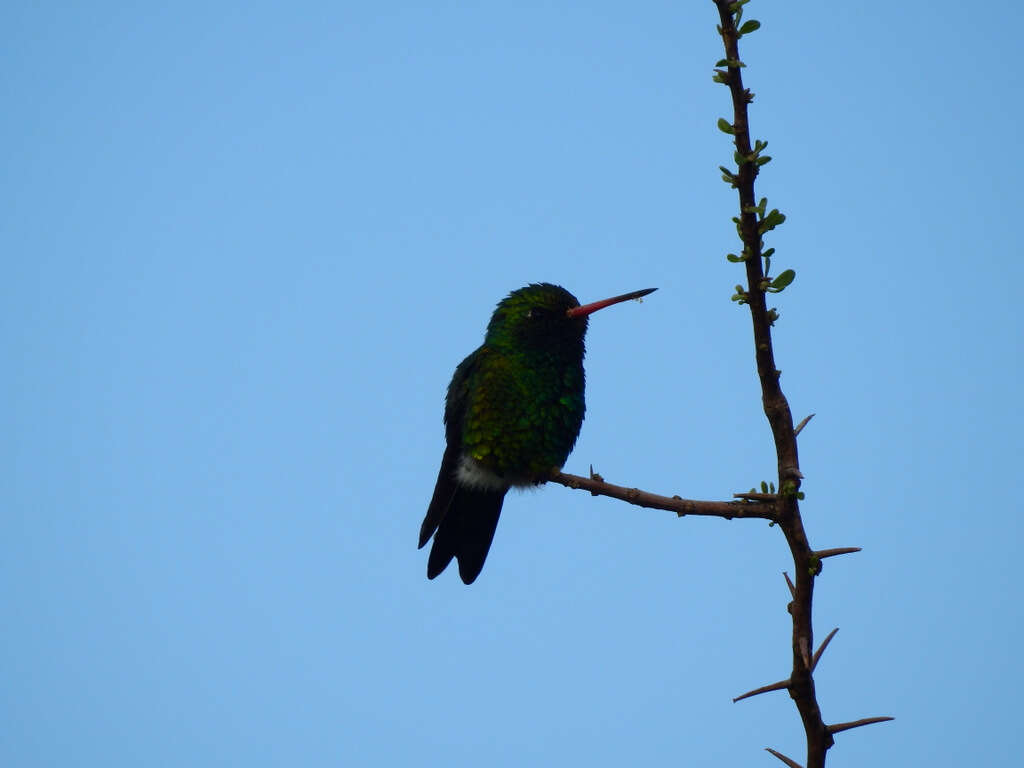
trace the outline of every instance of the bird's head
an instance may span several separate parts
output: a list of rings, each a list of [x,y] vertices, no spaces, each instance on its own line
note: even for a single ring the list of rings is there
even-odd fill
[[[538,283],[528,285],[513,292],[498,304],[489,323],[485,343],[492,345],[510,344],[547,346],[567,341],[582,341],[587,329],[589,315],[613,304],[647,295],[657,289],[650,288],[583,305],[568,291],[560,286],[548,283]]]

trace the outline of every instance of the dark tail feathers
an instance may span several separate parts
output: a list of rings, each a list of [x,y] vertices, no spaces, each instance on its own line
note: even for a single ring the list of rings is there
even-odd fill
[[[432,500],[420,530],[419,547],[423,547],[433,534],[434,542],[428,559],[427,574],[429,579],[433,579],[445,569],[454,557],[458,560],[460,576],[465,584],[471,584],[478,576],[482,569],[492,542],[507,489],[485,490],[470,488],[457,483],[454,472],[457,458],[452,451],[446,450]]]

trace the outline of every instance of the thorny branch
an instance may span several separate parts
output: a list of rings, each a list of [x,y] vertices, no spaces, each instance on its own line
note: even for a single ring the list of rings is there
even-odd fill
[[[754,97],[743,85],[738,40],[760,27],[750,20],[737,29],[746,0],[713,0],[718,10],[725,57],[715,71],[715,80],[728,86],[733,106],[733,122],[719,120],[719,128],[735,137],[737,171],[724,170],[726,180],[738,191],[740,212],[736,226],[743,244],[743,257],[730,256],[731,261],[742,261],[746,271],[746,286],[738,297],[750,307],[756,365],[762,393],[762,405],[773,435],[776,450],[779,493],[735,493],[736,501],[699,501],[666,496],[609,484],[592,472],[589,478],[553,472],[550,481],[643,506],[672,511],[681,517],[687,515],[766,519],[778,525],[784,535],[794,562],[795,583],[784,573],[792,598],[788,606],[792,619],[792,670],[789,678],[742,694],[735,701],[771,691],[787,689],[795,703],[804,726],[807,746],[806,768],[822,768],[836,732],[893,719],[889,717],[873,717],[831,725],[825,724],[816,696],[813,671],[837,630],[833,630],[813,655],[812,607],[814,580],[821,571],[823,558],[856,552],[860,548],[846,547],[814,551],[808,541],[799,510],[800,487],[803,476],[799,467],[797,437],[811,416],[794,428],[790,407],[780,385],[780,372],[775,366],[771,329],[778,315],[766,305],[766,288],[776,285],[766,276],[762,234],[775,225],[765,221],[765,207],[756,203],[754,185],[760,166],[769,161],[759,154],[765,143],[751,144],[748,108]],[[801,768],[800,764],[769,747],[770,753],[790,767]]]
[[[852,552],[856,548],[845,548],[815,552],[808,542],[799,509],[799,489],[803,475],[799,468],[797,436],[807,420],[794,430],[790,407],[780,385],[780,374],[775,365],[771,329],[776,314],[766,307],[763,243],[761,239],[764,211],[756,202],[754,183],[761,164],[750,137],[748,107],[754,95],[744,87],[738,43],[743,34],[758,28],[757,22],[748,22],[737,30],[744,3],[730,0],[715,0],[720,22],[719,30],[725,49],[724,69],[716,70],[716,79],[729,88],[733,106],[732,134],[734,138],[738,168],[732,184],[738,190],[740,213],[738,231],[742,240],[747,282],[744,300],[750,309],[753,329],[755,358],[762,391],[763,407],[775,441],[780,492],[776,504],[779,525],[789,546],[794,563],[795,584],[789,609],[792,619],[792,668],[788,688],[803,721],[807,745],[807,768],[822,768],[836,729],[825,725],[816,696],[813,671],[833,632],[811,658],[808,651],[813,645],[812,607],[814,580],[821,569],[821,558]]]
[[[744,32],[736,28],[744,6],[729,0],[715,0],[720,20],[719,30],[725,49],[725,68],[716,71],[716,79],[729,87],[733,108],[732,134],[734,138],[738,168],[732,184],[738,190],[740,213],[738,231],[742,240],[747,283],[744,299],[750,310],[753,329],[755,358],[762,391],[763,407],[775,441],[780,492],[776,505],[779,526],[785,537],[794,562],[795,583],[789,608],[792,618],[792,669],[787,686],[803,722],[807,746],[807,768],[823,768],[827,750],[833,745],[833,732],[824,722],[816,696],[813,669],[833,634],[812,657],[813,637],[812,608],[814,580],[821,569],[821,558],[855,550],[847,548],[816,553],[808,542],[799,509],[799,489],[803,475],[799,468],[797,441],[798,429],[794,429],[790,407],[780,385],[780,374],[775,365],[771,329],[775,315],[769,311],[766,302],[762,231],[754,185],[760,164],[750,137],[748,107],[754,96],[743,84],[738,42]],[[753,31],[758,26],[749,22],[743,29]]]
[[[720,517],[727,519],[739,518],[744,519],[757,518],[772,521],[776,519],[774,496],[769,496],[769,501],[750,502],[746,501],[703,501],[684,499],[678,496],[670,497],[607,483],[598,475],[593,474],[590,478],[555,472],[550,476],[550,481],[572,488],[590,491],[592,495],[600,495],[618,499],[643,507],[673,511],[679,518],[687,515]]]

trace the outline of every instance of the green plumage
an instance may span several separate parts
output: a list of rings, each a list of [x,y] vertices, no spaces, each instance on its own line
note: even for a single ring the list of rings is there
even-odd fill
[[[489,325],[484,344],[460,364],[450,384],[445,422],[461,429],[449,437],[460,440],[464,453],[511,485],[526,485],[542,480],[555,468],[561,468],[575,444],[584,418],[584,336],[587,326],[587,317],[568,318],[565,311],[580,304],[567,290],[550,284],[537,284],[515,291],[498,306]]]
[[[506,493],[511,486],[525,486],[544,482],[553,470],[561,468],[576,442],[584,417],[584,340],[589,314],[611,304],[646,295],[655,289],[638,291],[581,307],[573,295],[559,286],[541,282],[516,290],[499,303],[491,318],[483,344],[458,365],[448,389],[445,409],[446,445],[435,489],[420,531],[419,547],[434,537],[426,573],[432,580],[456,557],[463,582],[472,583],[480,573],[491,544]]]

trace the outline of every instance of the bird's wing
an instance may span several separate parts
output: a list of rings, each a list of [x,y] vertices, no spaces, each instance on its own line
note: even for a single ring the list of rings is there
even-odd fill
[[[457,368],[448,387],[444,417],[446,432],[446,446],[433,495],[421,527],[418,547],[422,548],[435,532],[447,513],[458,487],[455,475],[461,451],[463,421],[470,385],[470,379],[475,371],[484,348],[481,347],[462,361]]]

